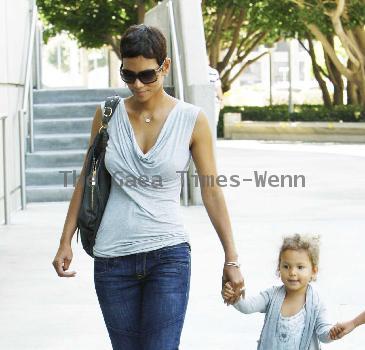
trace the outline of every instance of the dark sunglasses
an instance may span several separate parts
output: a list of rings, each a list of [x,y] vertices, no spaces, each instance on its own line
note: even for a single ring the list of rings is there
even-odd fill
[[[122,80],[128,84],[132,84],[136,81],[137,77],[143,84],[149,84],[157,81],[158,77],[157,78],[157,73],[161,71],[164,63],[164,61],[159,68],[155,69],[150,69],[138,72],[138,73],[128,70],[122,68],[121,64],[120,71],[120,75]]]

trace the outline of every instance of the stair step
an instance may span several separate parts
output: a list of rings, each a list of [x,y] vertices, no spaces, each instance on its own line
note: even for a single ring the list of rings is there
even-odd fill
[[[72,196],[74,189],[73,187],[53,186],[26,186],[26,198],[27,202],[56,202],[65,201],[69,202]]]
[[[84,134],[52,134],[34,135],[34,150],[36,151],[67,150],[87,150],[90,136],[90,133]],[[28,138],[28,143],[30,142],[30,138]]]
[[[79,167],[83,165],[85,155],[87,151],[85,150],[63,150],[61,151],[40,151],[26,154],[26,168],[52,168],[75,167]]]
[[[34,104],[34,120],[40,119],[61,118],[61,119],[68,118],[92,118],[94,117],[97,106],[101,104],[97,102],[85,102],[81,103],[70,103],[48,104]]]
[[[66,133],[70,134],[85,133],[91,133],[91,129],[93,120],[93,118],[53,118],[49,119],[34,119],[34,133],[38,135],[43,134],[47,134]]]
[[[65,201],[69,202],[74,191],[74,185],[79,178],[87,151],[92,125],[93,118],[97,106],[109,96],[118,95],[124,98],[131,95],[129,89],[122,88],[120,89],[72,89],[36,90],[33,95],[34,107],[34,139],[35,153],[26,153],[26,194],[27,202],[54,202]],[[170,87],[165,87],[168,94],[174,96],[174,89]],[[67,177],[67,184],[64,182]],[[30,141],[28,137],[28,146]]]
[[[74,102],[98,102],[103,101],[109,96],[118,95],[124,98],[131,95],[129,88],[122,88],[114,89],[108,88],[110,89],[71,89],[73,90],[65,89],[56,89],[34,90],[34,103],[37,104],[51,103]],[[170,95],[174,96],[174,87],[164,87],[165,91]]]
[[[76,167],[68,167],[46,168],[30,168],[26,169],[26,186],[47,186],[51,185],[58,186],[67,186],[65,187],[73,186],[77,181],[83,167],[78,166]]]
[[[34,103],[37,104],[52,103],[75,102],[99,102],[105,100],[108,96],[118,95],[122,97],[126,97],[131,95],[129,89],[125,88],[118,89],[58,89],[34,90]]]

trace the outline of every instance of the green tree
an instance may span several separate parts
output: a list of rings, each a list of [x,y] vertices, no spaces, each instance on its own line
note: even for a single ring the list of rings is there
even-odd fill
[[[262,57],[266,52],[257,55],[253,58],[247,59],[248,55],[265,39],[270,38],[270,34],[261,29],[259,23],[268,28],[272,29],[263,13],[264,5],[269,1],[226,0],[203,0],[204,21],[208,42],[208,50],[212,65],[218,67],[222,77],[224,91],[228,90],[233,82],[242,72],[250,64]],[[143,22],[145,11],[151,8],[157,4],[158,0],[80,0],[37,0],[38,7],[46,27],[45,34],[46,39],[62,31],[66,31],[79,42],[80,46],[88,48],[97,48],[105,44],[110,45],[119,57],[119,48],[120,34],[130,25]],[[222,61],[218,62],[220,50],[228,50]],[[231,73],[240,66],[239,72]]]
[[[334,104],[343,104],[343,82],[340,74],[327,58],[325,53],[325,67],[321,67],[318,61],[313,38],[306,25],[305,20],[309,13],[303,13],[295,2],[288,0],[272,0],[267,2],[265,9],[265,13],[271,26],[273,26],[276,34],[282,39],[297,39],[301,45],[308,53],[311,59],[314,76],[322,92],[323,101],[326,106],[330,107]],[[333,102],[329,91],[326,79],[327,79],[334,85],[334,95]],[[328,39],[333,43],[333,35],[328,31]],[[330,27],[329,22],[322,22],[326,29]]]
[[[344,77],[348,82],[347,86],[349,90],[355,85],[359,86],[359,82],[351,82],[350,78],[351,74],[344,75],[344,68],[346,64],[341,66],[341,53],[337,49],[335,44],[336,38],[339,38],[345,49],[347,40],[344,36],[341,40],[339,29],[342,26],[347,34],[353,36],[350,31],[363,29],[365,21],[365,3],[361,0],[330,0],[326,1],[314,0],[305,1],[303,0],[271,0],[268,6],[267,12],[272,19],[271,23],[277,30],[283,38],[296,38],[306,50],[311,58],[314,75],[321,89],[324,103],[327,107],[343,104],[344,96]],[[318,41],[321,44],[325,61],[323,68],[318,62],[316,53],[314,49],[314,41]],[[361,103],[361,95],[357,87],[355,93],[350,91],[348,103]],[[342,12],[335,25],[333,15],[335,9],[340,10],[339,6],[342,6]],[[329,81],[333,86],[334,93],[332,98],[329,93],[327,81]],[[355,46],[360,48],[362,39],[357,38]],[[360,49],[356,51],[360,54]],[[355,78],[355,73],[351,78]]]
[[[322,45],[325,55],[329,76],[340,84],[344,76],[347,81],[348,104],[360,104],[365,107],[365,31],[364,27],[365,23],[365,4],[364,0],[329,0],[325,1],[317,0],[290,0],[293,4],[297,5],[299,15],[312,37],[319,41]],[[335,50],[334,37],[338,38],[347,56],[347,62],[343,62],[339,53]]]
[[[157,0],[149,0],[145,1],[141,0],[37,0],[37,3],[41,18],[45,24],[45,39],[62,31],[66,31],[79,42],[80,46],[88,48],[98,48],[106,44],[111,46],[116,54],[120,57],[119,48],[120,35],[132,24],[143,23],[145,12],[157,4]]]
[[[253,54],[256,48],[263,43],[273,42],[280,39],[275,30],[269,23],[269,16],[265,14],[265,10],[269,1],[227,0],[202,0],[202,7],[207,45],[207,49],[210,65],[216,68],[220,74],[223,92],[228,91],[233,83],[249,65],[255,62],[268,53],[268,51]]]

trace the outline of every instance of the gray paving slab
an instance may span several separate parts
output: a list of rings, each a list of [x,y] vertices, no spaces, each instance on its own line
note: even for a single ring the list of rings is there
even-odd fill
[[[335,321],[350,318],[365,309],[365,283],[363,279],[365,268],[365,145],[306,144],[268,143],[252,141],[218,141],[217,154],[218,172],[224,176],[238,175],[242,178],[254,178],[254,172],[276,175],[305,175],[306,188],[273,187],[257,188],[254,182],[241,182],[240,186],[224,188],[247,285],[247,294],[252,294],[279,282],[275,275],[278,248],[283,235],[296,232],[320,233],[322,237],[322,247],[319,278],[316,284],[328,306],[331,319]],[[111,350],[110,344],[95,294],[92,275],[92,260],[73,242],[74,257],[71,268],[77,271],[77,278],[61,279],[56,275],[51,264],[56,250],[68,203],[30,203],[26,211],[13,213],[11,226],[0,226],[0,350],[63,350],[67,349],[88,350]],[[210,349],[254,350],[262,326],[263,315],[243,315],[223,304],[220,295],[220,280],[223,258],[223,251],[203,206],[182,208],[187,229],[190,233],[192,245],[192,276],[190,300],[180,348],[184,350]],[[340,341],[322,347],[325,349],[360,350],[365,348],[365,325]]]

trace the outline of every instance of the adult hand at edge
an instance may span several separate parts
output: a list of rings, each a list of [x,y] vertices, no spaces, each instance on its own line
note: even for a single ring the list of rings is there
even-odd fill
[[[59,277],[75,277],[76,273],[76,271],[66,271],[68,270],[72,260],[73,256],[72,249],[70,245],[60,245],[57,252],[55,257],[52,263]]]

